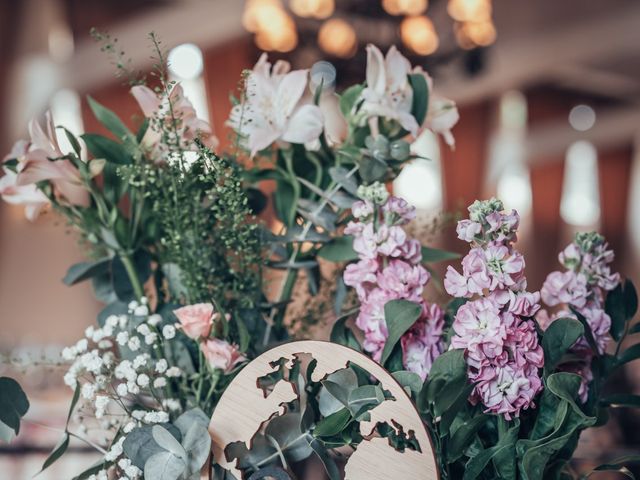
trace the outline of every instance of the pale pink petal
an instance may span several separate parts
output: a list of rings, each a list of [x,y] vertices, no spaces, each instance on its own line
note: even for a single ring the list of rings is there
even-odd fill
[[[141,109],[146,117],[152,117],[160,108],[160,101],[153,90],[143,85],[138,85],[133,87],[132,87],[130,91],[138,103]]]
[[[366,46],[367,54],[367,59],[366,76],[367,86],[380,96],[384,95],[386,84],[385,65],[384,58],[380,50],[375,46],[371,44]]]
[[[282,126],[286,120],[290,117],[303,94],[307,84],[308,70],[296,70],[285,75],[278,87],[274,101],[274,105],[275,113],[279,120],[278,124]]]
[[[309,104],[302,106],[295,111],[287,127],[287,130],[282,134],[282,139],[289,142],[302,144],[316,140],[322,132],[323,126],[323,116],[320,108],[314,105]]]
[[[252,157],[259,151],[264,149],[270,146],[273,142],[279,138],[279,132],[275,130],[269,129],[259,128],[255,128],[249,137],[248,146],[251,152]]]
[[[411,70],[411,65],[407,58],[406,58],[399,52],[395,46],[391,46],[386,57],[386,71],[389,76],[387,80],[388,86],[392,91],[399,90],[408,82],[407,76]]]

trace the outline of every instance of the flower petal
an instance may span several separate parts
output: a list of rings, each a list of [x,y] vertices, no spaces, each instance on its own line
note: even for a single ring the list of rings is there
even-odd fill
[[[154,91],[148,87],[141,85],[133,86],[130,91],[138,103],[141,109],[146,117],[152,117],[160,108],[160,101]]]
[[[373,90],[377,95],[382,96],[385,92],[386,83],[385,64],[383,56],[380,50],[375,46],[371,44],[366,46],[367,54],[367,60],[366,75],[367,87]]]
[[[323,116],[320,108],[314,105],[309,104],[302,106],[295,111],[287,126],[286,130],[282,136],[282,139],[289,142],[303,144],[317,139],[323,130]]]

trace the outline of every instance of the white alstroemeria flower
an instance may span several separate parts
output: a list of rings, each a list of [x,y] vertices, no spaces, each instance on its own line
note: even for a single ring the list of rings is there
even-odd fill
[[[323,131],[323,116],[319,107],[310,103],[303,103],[302,98],[306,90],[308,78],[308,70],[289,71],[290,67],[287,62],[277,62],[272,70],[267,55],[263,54],[247,78],[246,98],[244,102],[233,107],[228,123],[235,131],[246,138],[247,146],[253,156],[259,151],[268,147],[274,142],[280,140],[293,143],[304,144],[316,141]]]
[[[389,50],[385,58],[379,49],[372,45],[367,45],[367,68],[366,75],[367,85],[362,94],[363,103],[360,111],[365,118],[380,117],[396,120],[401,126],[416,138],[425,128],[442,135],[446,143],[450,146],[454,146],[454,139],[451,130],[460,117],[454,102],[434,92],[432,78],[419,66],[412,68],[410,63],[393,45]],[[425,77],[429,93],[429,104],[426,117],[422,125],[418,125],[417,121],[411,113],[413,101],[413,91],[408,79],[408,74],[421,74]]]
[[[429,93],[429,104],[427,114],[422,129],[426,128],[435,133],[442,135],[445,142],[451,147],[455,147],[455,141],[453,136],[451,130],[459,120],[459,114],[455,102],[434,92],[433,85],[433,80],[428,73],[424,71],[419,66],[414,68],[413,73],[419,73],[425,76]]]
[[[363,103],[360,110],[366,118],[377,117],[382,117],[395,120],[406,130],[415,136],[418,132],[419,126],[415,118],[411,113],[413,98],[413,92],[407,76],[411,71],[411,64],[394,46],[390,48],[385,58],[376,46],[369,44],[367,48],[367,57],[366,78],[367,86],[362,93]]]

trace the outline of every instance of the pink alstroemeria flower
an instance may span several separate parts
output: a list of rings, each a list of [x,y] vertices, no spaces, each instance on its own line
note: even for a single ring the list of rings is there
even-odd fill
[[[89,205],[89,193],[84,187],[80,173],[70,160],[64,159],[52,160],[63,156],[57,141],[54,124],[50,112],[45,113],[47,133],[35,119],[29,122],[29,130],[31,141],[28,145],[23,142],[16,145],[11,154],[5,157],[5,161],[12,157],[18,159],[17,176],[14,183],[14,187],[23,187],[32,186],[39,182],[47,181],[52,185],[54,193],[58,199],[64,203],[85,207]]]
[[[18,175],[9,169],[3,169],[4,174],[0,179],[0,196],[8,203],[15,205],[25,205],[25,217],[31,221],[35,221],[41,212],[49,203],[47,197],[32,184],[31,185],[19,186],[16,184]]]
[[[234,130],[246,138],[248,147],[252,156],[279,140],[292,143],[303,144],[315,142],[323,131],[324,124],[322,110],[317,106],[303,101],[308,79],[308,70],[289,71],[290,67],[287,62],[277,62],[272,70],[266,54],[263,54],[248,77],[245,102],[233,107],[228,123]]]
[[[139,85],[132,87],[130,91],[138,103],[146,118],[161,118],[168,122],[173,120],[170,111],[179,123],[178,127],[183,138],[188,142],[192,142],[199,137],[205,145],[212,149],[217,148],[219,142],[208,122],[197,117],[196,112],[192,104],[184,95],[183,87],[179,84],[175,84],[169,93],[168,98],[164,97],[160,98],[150,87]],[[162,133],[151,125],[147,130],[141,144],[153,150],[160,140]]]

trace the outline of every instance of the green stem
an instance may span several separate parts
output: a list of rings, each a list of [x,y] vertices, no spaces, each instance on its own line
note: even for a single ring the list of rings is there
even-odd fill
[[[124,266],[130,281],[133,287],[135,296],[138,300],[144,296],[144,290],[142,285],[139,279],[133,263],[131,258],[128,254],[120,253],[119,256]]]

